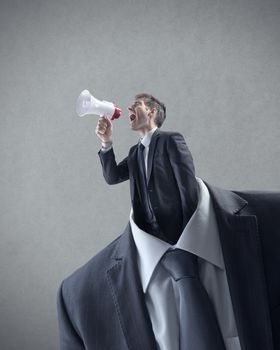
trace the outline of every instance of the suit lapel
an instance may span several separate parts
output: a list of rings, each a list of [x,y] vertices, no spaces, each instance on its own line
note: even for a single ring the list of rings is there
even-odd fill
[[[130,227],[129,223],[123,235],[120,240],[116,254],[112,257],[113,261],[113,265],[107,272],[108,281],[114,303],[119,319],[120,324],[129,349],[138,350],[148,349],[153,350],[157,349],[155,338],[152,329],[151,323],[146,306],[139,276],[137,262],[137,253]]]
[[[160,134],[160,130],[158,129],[156,129],[152,136],[151,141],[149,147],[148,157],[147,168],[147,184],[148,184],[150,179],[152,167],[155,150],[155,148],[158,138]]]
[[[256,216],[252,215],[242,215],[242,209],[248,204],[245,200],[232,192],[213,187],[206,184],[210,192],[216,215],[225,265],[230,292],[241,346],[242,350],[251,350],[260,349],[273,350],[272,335],[265,278],[261,250],[260,237],[258,233],[257,220]]]

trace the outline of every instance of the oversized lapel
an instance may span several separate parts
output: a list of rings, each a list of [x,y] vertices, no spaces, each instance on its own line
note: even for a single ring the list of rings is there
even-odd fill
[[[148,157],[147,168],[147,184],[148,184],[150,179],[152,168],[153,161],[155,150],[156,144],[158,140],[158,138],[160,134],[160,130],[158,129],[156,129],[153,134],[151,140],[149,147]]]
[[[131,230],[129,223],[120,239],[118,247],[112,259],[113,265],[107,272],[107,276],[113,300],[119,319],[120,324],[127,343],[128,349],[133,350],[141,350],[146,349],[153,350],[157,349],[155,338],[153,333],[152,326],[145,303],[143,291],[138,271],[137,260],[137,253]]]
[[[272,332],[269,311],[268,300],[260,241],[260,237],[258,233],[257,219],[255,215],[246,215],[246,209],[247,201],[230,191],[229,191],[207,185],[212,198],[217,220],[227,276],[238,333],[242,350],[254,350],[258,349],[273,350]]]

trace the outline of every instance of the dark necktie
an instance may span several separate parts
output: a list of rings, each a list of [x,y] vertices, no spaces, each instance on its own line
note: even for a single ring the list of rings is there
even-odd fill
[[[153,213],[151,207],[151,206],[148,195],[147,187],[146,174],[144,158],[144,151],[145,147],[141,142],[138,144],[137,157],[139,172],[139,182],[140,190],[141,202],[143,210],[145,214],[146,220],[149,223],[153,221]]]
[[[175,281],[178,287],[180,298],[179,314],[180,326],[180,350],[225,350],[225,346],[223,340],[219,327],[213,306],[205,289],[199,279],[198,270],[197,256],[181,249],[168,250],[163,257],[161,263]]]

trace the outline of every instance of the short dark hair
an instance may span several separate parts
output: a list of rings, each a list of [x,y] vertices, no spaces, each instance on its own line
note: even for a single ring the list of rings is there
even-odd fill
[[[156,108],[157,112],[157,117],[156,115],[155,121],[156,125],[160,128],[166,118],[166,109],[165,105],[152,95],[151,94],[143,93],[139,93],[141,94],[137,94],[135,97],[136,100],[141,99],[143,99],[146,106],[147,106],[150,108]]]

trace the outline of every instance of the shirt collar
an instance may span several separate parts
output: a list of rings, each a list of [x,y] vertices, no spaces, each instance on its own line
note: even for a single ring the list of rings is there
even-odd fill
[[[147,132],[143,138],[140,138],[140,142],[146,147],[149,147],[153,134],[158,127],[156,127],[152,129],[148,132]]]
[[[196,178],[199,185],[199,198],[197,208],[189,221],[185,227],[177,243],[173,246],[147,233],[139,228],[135,223],[133,217],[133,211],[131,208],[130,217],[130,223],[134,240],[137,248],[138,256],[138,264],[140,276],[144,292],[146,292],[155,269],[158,263],[164,254],[168,249],[179,248],[188,251],[213,264],[224,270],[224,265],[215,214],[213,209],[209,192],[206,186],[201,179]]]

